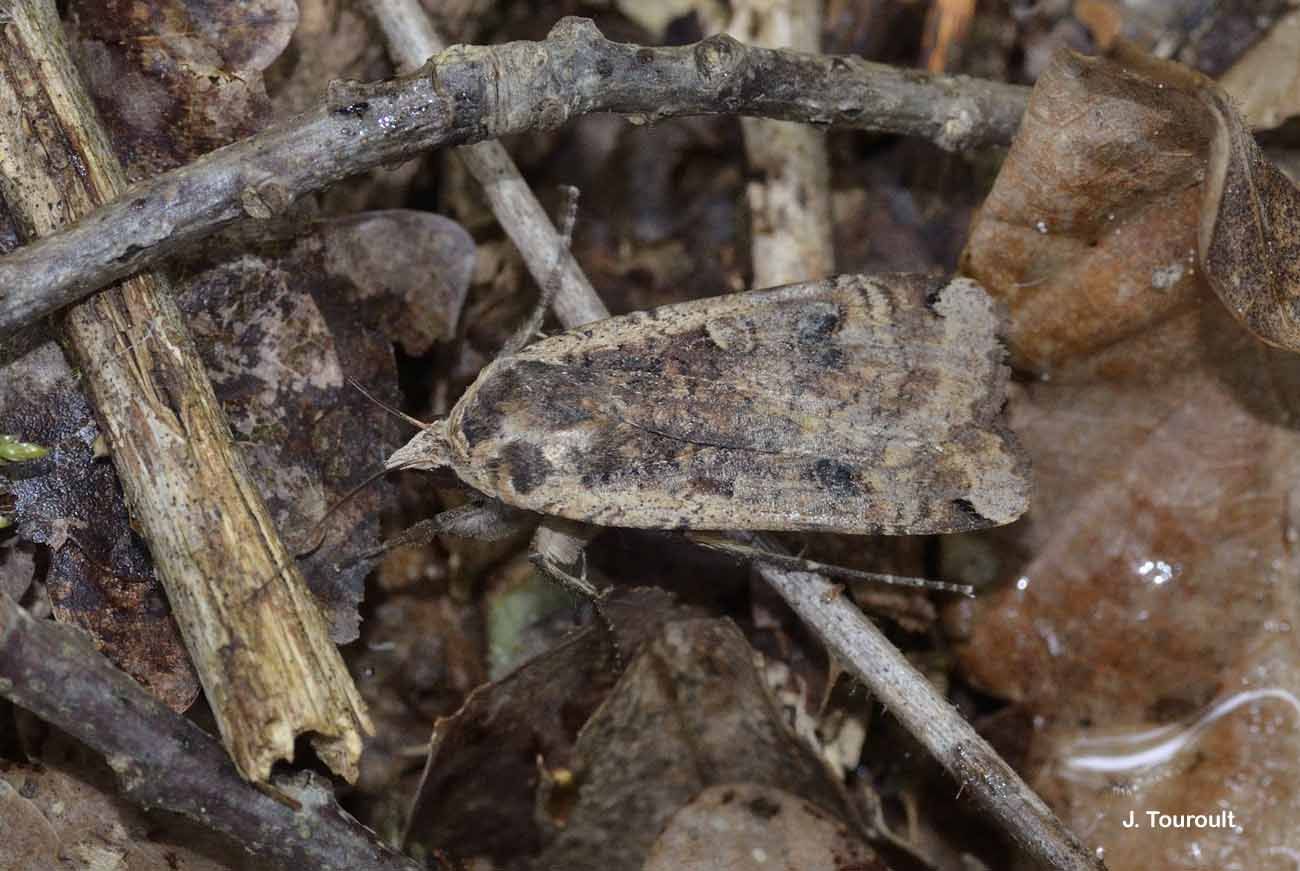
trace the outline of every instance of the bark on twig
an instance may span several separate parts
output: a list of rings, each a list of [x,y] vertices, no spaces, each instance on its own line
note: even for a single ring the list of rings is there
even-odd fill
[[[235,840],[251,852],[288,869],[416,871],[422,867],[389,848],[332,802],[291,802],[243,781],[219,743],[183,716],[173,712],[96,652],[88,638],[76,629],[33,618],[11,598],[0,591],[0,694],[102,753],[116,773],[123,795],[147,809],[158,808],[180,813]]]
[[[757,571],[819,636],[833,656],[876,697],[958,782],[963,794],[969,794],[1040,867],[1054,871],[1096,871],[1106,868],[1100,858],[1085,848],[1023,780],[906,659],[836,586],[819,574],[790,571],[768,564],[757,564]]]
[[[646,122],[677,115],[727,113],[923,136],[951,149],[1009,143],[1026,105],[1028,88],[962,77],[934,76],[848,58],[747,47],[728,37],[714,37],[689,47],[649,48],[606,41],[588,20],[562,19],[544,42],[517,42],[493,47],[455,46],[441,53],[415,76],[377,84],[337,86],[318,108],[141,184],[64,231],[0,259],[0,333],[8,333],[112,281],[134,273],[246,214],[265,217],[282,210],[295,198],[367,169],[412,157],[430,147],[463,144],[557,126],[580,114],[618,112]]]
[[[824,278],[834,273],[834,252],[832,238],[829,163],[824,132],[803,124],[748,118],[740,120],[751,174],[758,177],[746,186],[751,226],[751,252],[755,287],[768,287]],[[822,3],[818,0],[732,0],[733,16],[728,31],[739,40],[771,47],[813,52],[820,49]]]
[[[494,139],[458,148],[455,152],[472,175],[482,186],[490,207],[501,226],[519,251],[539,288],[544,288],[550,280],[559,280],[553,306],[560,321],[568,328],[607,318],[609,312],[567,247],[562,245],[556,228],[503,146]],[[367,7],[379,25],[399,73],[410,73],[447,47],[418,0],[367,0]],[[558,275],[552,276],[557,254],[560,258]]]
[[[355,779],[362,734],[371,728],[360,697],[299,570],[281,542],[262,499],[244,465],[165,277],[158,272],[133,277],[69,312],[65,327],[112,453],[134,522],[139,523],[224,739],[239,770],[252,780],[265,780],[275,760],[292,758],[296,735],[309,732],[323,760],[344,778]],[[52,0],[13,0],[3,7],[0,47],[0,105],[15,108],[0,112],[0,190],[23,236],[29,239],[46,235],[120,193],[126,187],[123,174],[69,56]]]

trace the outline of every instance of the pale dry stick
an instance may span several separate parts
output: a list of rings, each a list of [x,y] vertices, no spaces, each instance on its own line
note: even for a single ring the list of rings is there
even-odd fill
[[[503,229],[519,251],[539,288],[553,280],[558,280],[553,307],[560,322],[569,328],[609,317],[608,311],[567,246],[561,243],[556,228],[504,147],[495,139],[457,148],[454,152],[482,187],[491,209]],[[382,32],[397,71],[404,74],[415,71],[447,46],[418,0],[367,0],[366,6]],[[557,251],[560,257],[558,276],[554,279]]]
[[[552,305],[560,322],[568,329],[607,318],[610,313],[570,251],[573,215],[568,215],[564,234],[558,231],[503,145],[494,139],[457,148],[455,152],[472,176],[479,182],[499,223],[519,251],[543,296],[553,291]],[[409,72],[418,68],[446,46],[418,0],[367,0],[366,6],[383,33],[398,72]],[[554,554],[583,549],[588,536],[576,535],[565,526],[546,522],[537,530],[535,543],[543,559],[551,560]],[[523,332],[525,343],[541,324],[530,321]],[[552,560],[550,573],[559,576]],[[544,316],[546,310],[540,309],[535,316]]]
[[[1017,774],[906,659],[882,633],[830,581],[818,574],[794,571],[759,563],[756,570],[815,632],[844,669],[858,679],[944,767],[960,785],[961,793],[969,796],[1008,833],[1026,855],[1050,871],[1100,871],[1106,867],[1100,858],[1086,848]]]
[[[181,814],[230,837],[250,852],[283,868],[384,871],[421,871],[424,867],[389,848],[331,801],[305,800],[300,803],[244,782],[219,743],[187,718],[172,711],[98,653],[88,637],[75,628],[32,617],[10,597],[0,591],[0,694],[103,754],[117,776],[122,795],[148,809],[158,808]]]
[[[264,503],[244,464],[164,274],[138,274],[70,311],[64,326],[112,453],[134,522],[140,526],[225,742],[238,769],[249,779],[265,781],[275,760],[292,758],[296,735],[308,733],[325,763],[349,780],[355,779],[363,732],[372,730],[365,708],[301,573],[281,542]],[[125,177],[69,55],[53,0],[10,0],[0,5],[0,106],[13,107],[0,112],[0,191],[24,238],[42,237],[122,192]]]
[[[113,281],[142,270],[244,216],[266,217],[282,212],[295,198],[374,167],[411,158],[429,148],[470,143],[538,129],[552,129],[583,113],[611,112],[647,122],[678,115],[735,114],[921,136],[955,150],[1009,143],[1027,103],[1028,88],[965,77],[935,76],[858,59],[747,47],[728,37],[718,35],[691,46],[652,48],[606,41],[590,21],[566,17],[542,41],[448,48],[413,76],[384,83],[334,86],[321,106],[205,156],[186,166],[142,182],[62,231],[0,258],[0,335],[11,332]]]
[[[751,254],[755,287],[768,287],[824,278],[834,272],[829,160],[824,132],[803,124],[763,119],[741,118],[741,125],[750,172],[757,177],[746,185],[751,227]],[[820,50],[821,0],[732,0],[733,16],[727,31],[741,41],[769,47],[814,52]]]

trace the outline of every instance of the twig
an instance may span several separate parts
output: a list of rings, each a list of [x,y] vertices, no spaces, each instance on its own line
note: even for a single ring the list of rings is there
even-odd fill
[[[557,316],[567,328],[609,317],[609,313],[566,245],[561,243],[556,228],[504,147],[494,139],[458,148],[455,152],[470,173],[481,185],[492,211],[503,229],[519,251],[539,288],[544,288],[556,272],[555,256],[560,256],[554,305]],[[366,5],[383,33],[398,72],[410,73],[447,47],[418,0],[367,0]]]
[[[64,327],[106,435],[134,522],[139,524],[224,739],[238,769],[251,779],[265,780],[274,761],[293,757],[295,736],[308,732],[323,760],[344,778],[355,779],[362,734],[371,728],[360,697],[299,570],[281,542],[264,503],[244,465],[165,277],[160,272],[137,275],[70,311]],[[0,105],[13,108],[0,112],[0,190],[24,238],[42,237],[124,190],[124,176],[73,66],[52,0],[12,0],[5,5],[4,38],[0,38]]]
[[[571,225],[563,235],[558,231],[504,147],[494,139],[460,147],[455,152],[482,187],[495,216],[520,253],[544,297],[549,287],[554,287],[553,307],[562,325],[572,328],[609,317],[610,313],[570,251]],[[399,72],[414,70],[446,46],[418,0],[367,0],[366,6],[379,25]],[[537,531],[539,550],[581,549],[588,539],[559,525],[545,525]],[[525,327],[529,339],[536,328],[531,323]],[[562,574],[553,567],[549,573],[558,578]]]
[[[757,571],[820,637],[832,655],[856,678],[926,747],[957,781],[1040,867],[1054,871],[1100,871],[1105,863],[1086,849],[1019,776],[878,630],[830,581],[818,574],[790,571],[768,564],[758,564]]]
[[[492,47],[458,46],[443,51],[415,76],[372,85],[337,85],[320,107],[138,185],[64,231],[0,258],[0,333],[8,333],[111,282],[145,268],[246,214],[265,217],[283,210],[294,198],[375,166],[405,160],[431,147],[464,144],[532,130],[554,128],[581,114],[613,111],[645,122],[678,115],[727,113],[923,136],[954,150],[1010,142],[1027,102],[1027,88],[963,77],[937,76],[870,63],[863,60],[748,47],[722,35],[685,47],[653,48],[607,42],[590,21],[566,17],[543,42],[518,42]]]
[[[824,132],[803,124],[746,118],[740,121],[751,175],[756,177],[746,187],[751,227],[751,254],[755,287],[768,287],[828,277],[834,272],[829,166]],[[732,0],[733,18],[727,30],[740,40],[775,48],[788,48],[812,52],[820,49],[822,3],[818,0]]]
[[[295,802],[244,782],[219,743],[185,717],[177,715],[96,652],[90,640],[77,629],[34,618],[8,596],[0,592],[0,695],[60,728],[102,754],[116,772],[123,795],[145,807],[178,812],[232,838],[253,853],[289,869],[373,869],[377,871],[418,871],[422,867],[389,848],[332,802]]]

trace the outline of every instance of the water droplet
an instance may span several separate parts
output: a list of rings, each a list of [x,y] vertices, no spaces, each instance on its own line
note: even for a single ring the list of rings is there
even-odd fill
[[[1158,559],[1147,559],[1139,562],[1135,566],[1137,574],[1144,579],[1158,586],[1162,586],[1174,578],[1177,572],[1176,568],[1169,563]]]

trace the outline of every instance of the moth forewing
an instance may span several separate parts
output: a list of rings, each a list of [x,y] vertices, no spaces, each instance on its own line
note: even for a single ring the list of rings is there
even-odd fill
[[[913,275],[843,277],[684,303],[611,319],[541,341],[487,367],[450,413],[440,449],[460,479],[484,493],[529,510],[602,525],[671,529],[823,530],[850,533],[918,534],[957,531],[1011,522],[1026,509],[1028,463],[1001,419],[1008,377],[998,336],[999,318],[993,301],[973,281]]]

